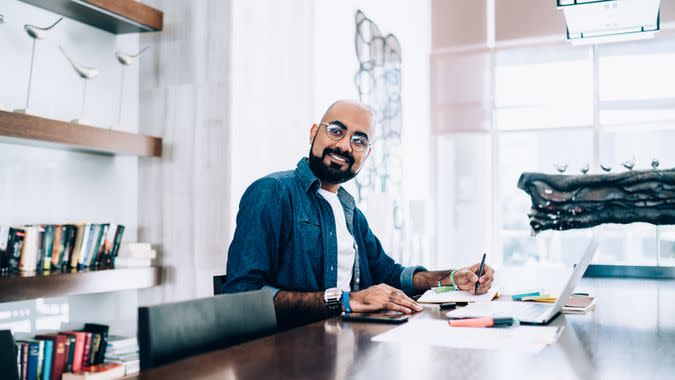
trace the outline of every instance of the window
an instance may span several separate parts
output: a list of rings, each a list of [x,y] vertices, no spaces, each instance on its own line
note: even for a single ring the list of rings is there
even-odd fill
[[[517,266],[529,263],[548,264],[571,264],[577,257],[569,257],[570,252],[582,254],[591,230],[547,231],[532,238],[527,216],[530,205],[530,197],[516,186],[521,172],[532,171],[553,173],[566,166],[566,173],[579,173],[582,167],[589,164],[591,173],[600,173],[599,163],[613,168],[612,172],[627,171],[620,163],[636,159],[635,169],[651,168],[652,158],[658,159],[661,168],[675,166],[675,81],[672,69],[675,65],[675,42],[654,40],[592,47],[576,47],[561,45],[553,47],[517,48],[492,50],[493,99],[492,126],[487,132],[470,137],[455,132],[436,138],[438,227],[436,247],[452,247],[463,255],[470,244],[452,241],[479,237],[469,227],[460,225],[460,219],[476,226],[483,222],[488,228],[482,241],[499,253],[498,265]],[[602,241],[593,263],[638,266],[675,266],[675,226],[654,226],[643,222],[627,225],[604,225],[594,228]],[[468,208],[479,207],[484,203],[489,210],[478,215],[487,215],[487,220],[480,218]],[[458,189],[471,195],[466,199],[448,193]],[[460,172],[467,164],[471,169]]]

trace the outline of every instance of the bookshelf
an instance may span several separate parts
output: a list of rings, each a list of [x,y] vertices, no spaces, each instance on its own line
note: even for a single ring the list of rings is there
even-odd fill
[[[134,289],[140,289],[161,285],[162,267],[143,267],[141,268],[125,268],[85,271],[70,273],[53,272],[47,275],[36,273],[29,275],[18,273],[11,273],[0,276],[0,303],[41,298],[97,293]]]
[[[163,12],[135,0],[20,0],[26,3],[39,7],[112,33],[118,34],[161,31],[163,27]]]
[[[162,138],[112,130],[71,123],[35,116],[4,111],[0,111],[0,142],[5,142],[29,145],[45,146],[60,149],[79,151],[91,153],[113,155],[130,155],[152,157],[162,157]]]

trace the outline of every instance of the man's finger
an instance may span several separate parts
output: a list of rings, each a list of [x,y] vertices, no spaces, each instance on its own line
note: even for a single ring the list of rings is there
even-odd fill
[[[412,313],[412,310],[406,307],[397,304],[393,302],[389,302],[385,304],[385,308],[389,310],[398,311],[408,314]]]
[[[394,298],[393,302],[401,306],[408,308],[412,310],[419,311],[423,310],[423,307],[407,297],[408,296],[400,297],[401,296]]]

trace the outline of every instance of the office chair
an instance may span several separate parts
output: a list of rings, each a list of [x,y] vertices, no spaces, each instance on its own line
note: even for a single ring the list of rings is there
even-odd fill
[[[195,355],[219,349],[259,337],[274,332],[276,328],[276,319],[272,295],[269,290],[263,289],[257,291],[220,295],[207,298],[138,308],[138,340],[140,352],[140,363],[141,371]]]
[[[217,275],[213,276],[213,281],[214,295],[217,295],[222,294],[222,285],[226,282],[227,276],[228,275]]]

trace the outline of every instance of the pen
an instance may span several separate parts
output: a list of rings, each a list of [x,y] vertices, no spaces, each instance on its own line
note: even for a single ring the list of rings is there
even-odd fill
[[[484,253],[480,264],[479,269],[477,273],[478,277],[479,280],[482,275],[483,275],[483,270],[486,257],[486,253]],[[475,284],[475,289],[474,293],[477,293],[479,285],[480,284],[478,280]]]
[[[515,324],[519,324],[518,320],[511,318],[497,318],[485,317],[483,318],[469,318],[463,319],[449,320],[449,325],[452,327],[495,327],[510,326]]]
[[[450,302],[446,303],[442,303],[439,305],[441,310],[450,309],[452,309],[459,306],[465,306],[469,303],[467,302]]]

